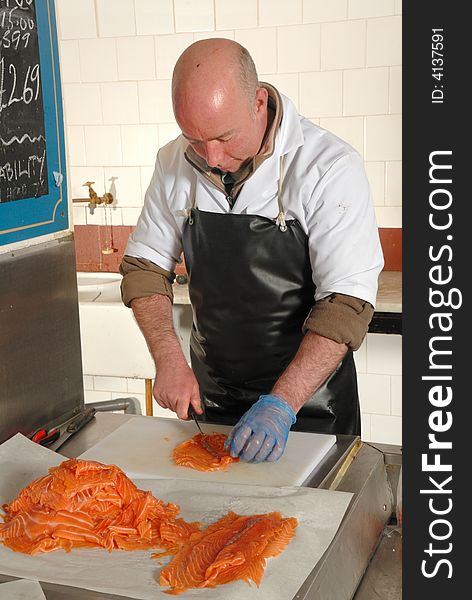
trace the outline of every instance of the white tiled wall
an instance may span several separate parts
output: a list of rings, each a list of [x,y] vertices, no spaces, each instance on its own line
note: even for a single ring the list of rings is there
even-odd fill
[[[141,406],[141,411],[144,416],[146,414],[145,393],[145,379],[140,379],[128,378],[108,377],[93,375],[84,375],[84,391],[86,403],[107,401],[112,399],[130,397],[137,398]],[[172,411],[162,408],[153,400],[153,415],[161,417],[178,418]]]
[[[248,48],[254,58],[261,80],[273,83],[293,100],[303,115],[347,140],[363,155],[372,186],[379,227],[401,227],[401,0],[251,0],[80,0],[57,0],[62,75],[72,194],[75,198],[85,180],[95,181],[98,194],[110,189],[110,178],[115,176],[116,205],[113,212],[114,223],[134,226],[149,179],[142,176],[139,188],[135,183],[135,171],[122,169],[133,166],[148,171],[154,162],[156,150],[180,133],[173,118],[170,98],[170,80],[174,64],[181,52],[195,40],[212,36],[232,38]],[[76,205],[73,209],[76,224],[95,223],[99,217],[90,215],[85,206]]]
[[[180,53],[193,41],[212,36],[234,39],[248,48],[254,58],[261,80],[270,82],[292,99],[302,114],[350,142],[363,155],[372,189],[379,227],[401,227],[401,0],[237,0],[56,0],[58,16],[71,197],[84,197],[87,190],[81,186],[86,180],[95,181],[96,192],[112,191],[117,201],[110,214],[113,225],[135,225],[150,178],[157,149],[179,134],[170,104],[170,81],[173,67]],[[401,444],[401,336],[371,334],[357,353],[364,440]],[[84,377],[87,401],[130,395],[138,397],[144,406],[144,382],[138,380],[95,377],[91,374]],[[73,207],[75,224],[100,224],[104,222],[103,211],[96,210],[92,216],[83,204]],[[154,404],[154,413],[169,415]]]
[[[369,441],[402,445],[402,391],[401,387],[402,373],[402,337],[398,335],[386,334],[368,334],[362,346],[355,354],[355,358],[358,375],[359,392],[362,420],[362,439]]]

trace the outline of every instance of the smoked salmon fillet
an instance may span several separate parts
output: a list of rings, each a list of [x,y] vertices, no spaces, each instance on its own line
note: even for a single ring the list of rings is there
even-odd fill
[[[182,466],[201,471],[206,471],[227,470],[228,465],[234,462],[238,462],[240,458],[235,458],[231,457],[224,447],[224,443],[227,437],[224,433],[213,433],[208,435],[204,434],[198,434],[174,448],[173,453],[173,459],[177,465]]]
[[[156,499],[151,493],[141,490],[115,465],[106,465],[93,461],[71,459],[49,469],[48,474],[34,481],[20,491],[17,497],[8,504],[3,505],[5,514],[0,525],[0,541],[13,550],[29,554],[34,554],[62,549],[68,551],[77,547],[102,547],[110,551],[114,549],[131,550],[145,550],[153,548],[163,548],[166,554],[175,553],[191,534],[199,531],[199,523],[188,523],[177,517],[180,509],[177,505]]]
[[[278,512],[248,516],[240,516],[233,512],[228,514],[202,531],[192,533],[169,564],[160,571],[160,585],[171,587],[166,593],[177,595],[191,588],[210,588],[237,580],[245,580],[249,585],[252,580],[259,587],[262,578],[267,558],[277,556],[291,540],[297,526],[297,518],[285,518]]]

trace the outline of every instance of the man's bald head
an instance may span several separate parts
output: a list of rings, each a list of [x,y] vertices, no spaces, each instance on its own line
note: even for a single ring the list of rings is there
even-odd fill
[[[260,149],[267,125],[267,106],[268,94],[266,88],[259,86],[254,64],[248,52],[242,46],[230,40],[216,38],[198,41],[185,50],[178,60],[174,69],[172,85],[172,96],[175,118],[185,137],[198,155],[205,159],[209,167],[232,172],[237,171],[244,162],[255,156]]]
[[[180,95],[185,94],[187,89],[191,89],[196,96],[203,90],[208,96],[211,92],[218,93],[214,88],[218,88],[227,80],[237,87],[239,92],[247,97],[247,101],[251,104],[254,99],[258,85],[258,77],[254,63],[248,51],[238,43],[224,38],[212,38],[198,41],[189,46],[182,54],[175,65],[172,82],[172,93],[174,108]]]

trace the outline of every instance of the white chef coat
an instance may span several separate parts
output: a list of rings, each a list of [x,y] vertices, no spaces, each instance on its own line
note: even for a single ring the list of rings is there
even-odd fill
[[[182,252],[181,235],[186,219],[186,210],[191,206],[194,192],[196,207],[204,211],[220,213],[251,214],[276,219],[279,211],[277,199],[280,159],[284,154],[284,181],[281,199],[286,219],[297,219],[308,237],[313,279],[316,288],[315,301],[335,292],[356,297],[375,305],[378,276],[383,266],[383,259],[370,189],[365,173],[362,158],[355,149],[334,135],[299,115],[290,99],[281,94],[283,105],[283,118],[276,136],[273,154],[262,163],[245,183],[232,208],[226,199],[224,192],[218,189],[185,159],[184,153],[189,143],[182,135],[159,150],[153,175],[145,197],[143,209],[133,233],[130,238],[124,254],[149,260],[166,270],[173,272]]]

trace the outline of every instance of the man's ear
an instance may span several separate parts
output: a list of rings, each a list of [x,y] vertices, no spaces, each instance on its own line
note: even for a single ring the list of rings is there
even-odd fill
[[[256,112],[258,112],[267,105],[268,99],[268,92],[266,88],[262,87],[258,87],[256,90]]]

